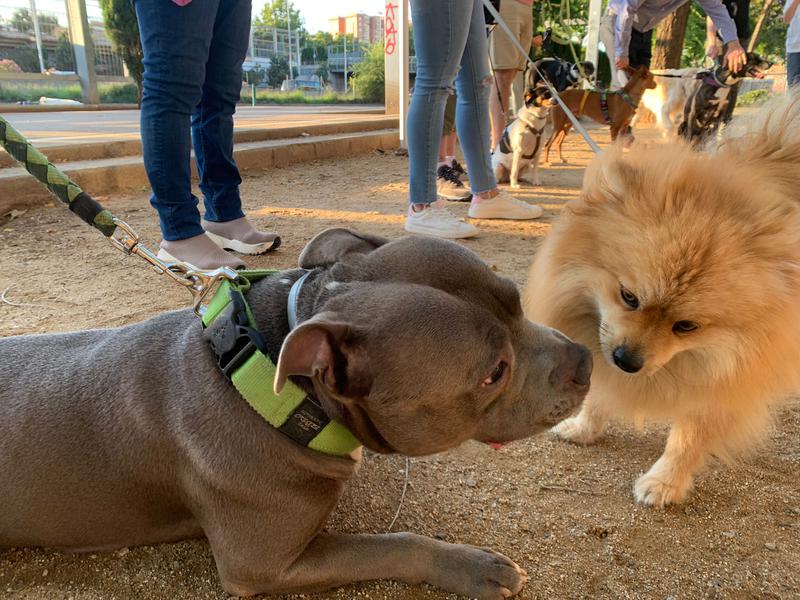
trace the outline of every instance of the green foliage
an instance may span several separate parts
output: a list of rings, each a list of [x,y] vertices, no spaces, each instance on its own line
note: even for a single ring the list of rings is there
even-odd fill
[[[272,0],[265,4],[260,15],[255,18],[255,24],[260,25],[286,29],[290,22],[292,29],[303,29],[304,25],[304,21],[300,14],[299,10],[293,7],[290,1],[288,4],[289,13],[287,16],[287,0]]]
[[[281,105],[294,104],[350,104],[363,102],[361,99],[355,99],[349,95],[345,96],[334,92],[328,92],[321,95],[311,94],[307,94],[301,91],[284,92],[257,90],[257,104],[277,104]],[[242,97],[242,102],[250,104],[252,99],[249,91],[243,92]]]
[[[578,2],[574,0],[540,0],[533,3],[534,22],[537,32],[541,32],[548,26],[553,27],[554,41],[554,54],[567,60],[574,61],[573,49],[579,58],[584,56],[580,44],[586,33],[586,21],[588,17],[588,2]],[[783,2],[775,1],[772,5],[758,40],[755,51],[765,58],[774,61],[782,61],[784,57],[785,29],[781,19]],[[692,1],[682,56],[682,66],[699,66],[704,62],[706,37],[705,14],[696,3]],[[751,29],[754,28],[763,8],[765,0],[752,0],[750,8]],[[599,67],[600,71],[599,78],[603,80],[603,74],[607,67],[607,60],[601,55]],[[573,43],[572,47],[558,45],[567,43],[570,39]]]
[[[106,29],[116,52],[120,54],[132,77],[135,81],[141,98],[142,83],[144,70],[142,59],[143,55],[140,39],[137,19],[133,4],[130,0],[100,0],[100,4]]]
[[[764,103],[772,97],[772,93],[766,89],[755,89],[738,96],[737,101],[737,106],[745,106],[758,105]]]
[[[9,22],[12,28],[20,32],[34,32],[34,28],[32,16],[30,12],[27,8],[20,8],[14,12]],[[40,29],[46,32],[51,30],[58,25],[58,20],[54,15],[44,14],[37,11]]]
[[[105,84],[99,86],[100,102],[112,104],[116,103],[133,104],[138,104],[140,99],[138,87],[134,84]]]
[[[383,102],[385,97],[385,68],[384,48],[382,43],[376,43],[369,47],[362,61],[353,66],[353,85],[361,99],[367,102]]]
[[[326,63],[328,59],[327,47],[334,44],[334,37],[329,33],[321,31],[306,37],[300,42],[304,44],[303,53],[309,48],[311,52],[311,60],[306,61],[304,55],[304,64],[322,63]]]
[[[783,7],[783,2],[775,1],[770,8],[767,18],[754,50],[760,55],[774,62],[782,62],[785,58],[786,26],[782,21]],[[754,27],[764,5],[764,0],[754,0],[751,9],[751,22]]]
[[[78,84],[54,87],[39,85],[9,85],[3,84],[0,88],[0,102],[36,102],[42,97],[68,99],[81,101],[82,97],[81,89]],[[99,84],[99,92],[102,103],[137,103],[137,87],[132,84]]]
[[[289,71],[289,67],[287,59],[281,56],[273,58],[266,74],[268,86],[275,88],[279,88],[284,80],[288,77]]]
[[[32,73],[40,73],[40,67],[37,49],[34,45],[26,45],[14,48],[6,53],[7,58],[11,59],[21,68],[23,72]]]
[[[244,72],[245,81],[249,84],[259,85],[267,81],[267,77],[268,73],[267,70],[257,65],[249,70]]]
[[[315,73],[316,76],[319,77],[324,86],[329,80],[329,71],[328,67],[327,62],[320,64]]]
[[[60,71],[75,71],[74,56],[71,43],[67,32],[61,32],[58,37],[54,52],[55,68]]]
[[[785,27],[782,22],[782,2],[773,2],[757,42],[755,50],[761,56],[773,61],[783,61],[785,51]],[[682,66],[702,66],[705,56],[706,34],[706,15],[696,4],[692,2],[682,55]],[[751,30],[754,29],[764,5],[764,0],[753,0],[750,7],[750,16]]]

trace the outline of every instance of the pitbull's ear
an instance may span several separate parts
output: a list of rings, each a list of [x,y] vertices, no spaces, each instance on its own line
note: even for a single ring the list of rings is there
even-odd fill
[[[337,315],[327,312],[317,315],[300,325],[287,336],[280,351],[274,385],[274,393],[279,394],[285,385],[287,378],[291,375],[300,375],[315,379],[336,394],[343,396],[353,392],[348,377],[348,368],[353,348],[352,340],[353,332],[350,325],[337,319]]]
[[[388,242],[386,238],[367,234],[363,234],[342,228],[332,228],[324,231],[315,236],[304,248],[299,259],[299,267],[307,269],[318,267],[327,267],[344,260],[347,255],[356,254],[367,254]]]

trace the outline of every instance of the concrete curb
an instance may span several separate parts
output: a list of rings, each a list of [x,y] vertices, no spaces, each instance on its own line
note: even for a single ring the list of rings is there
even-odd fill
[[[53,104],[49,105],[33,104],[0,104],[0,114],[7,113],[54,112],[98,111],[127,110],[138,110],[139,106],[136,104],[121,104],[93,104],[71,105],[57,105]]]
[[[130,110],[139,110],[139,105],[130,103],[108,104],[55,105],[27,104],[18,104],[0,103],[0,113],[51,112],[99,111]],[[365,105],[364,110],[357,111],[357,114],[383,114],[385,110],[377,108],[370,108],[369,105]],[[330,104],[300,104],[300,106],[321,106],[328,107],[333,106]],[[285,104],[276,104],[263,103],[256,106],[288,106]],[[342,103],[343,106],[352,106],[357,103]],[[250,103],[241,103],[237,106],[250,106]],[[342,114],[353,114],[353,111],[342,111]]]
[[[319,124],[307,126],[293,126],[235,130],[234,135],[234,143],[241,143],[262,141],[324,135],[341,134],[397,128],[399,124],[398,117],[387,117],[370,121],[345,121]],[[141,142],[137,139],[106,142],[79,143],[53,146],[42,145],[38,147],[53,164],[141,155]],[[0,168],[16,168],[19,164],[9,155],[0,150]]]
[[[282,139],[240,143],[235,146],[234,155],[241,172],[260,171],[266,168],[284,166],[295,163],[339,156],[350,156],[378,149],[389,150],[396,148],[399,142],[398,129],[381,129],[373,131],[311,136],[299,139]],[[106,195],[126,190],[145,189],[149,187],[141,156],[127,156],[94,160],[82,160],[60,164],[60,168],[82,188],[92,195]],[[22,168],[18,167],[0,171],[0,185],[4,193],[0,197],[0,217],[11,210],[38,205],[54,200],[47,189]]]

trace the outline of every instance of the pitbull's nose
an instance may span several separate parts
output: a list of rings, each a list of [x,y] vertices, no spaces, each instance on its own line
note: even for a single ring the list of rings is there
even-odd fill
[[[551,374],[551,383],[560,388],[566,385],[567,388],[584,387],[589,385],[593,365],[591,352],[587,348],[580,344],[573,343],[564,337],[565,343],[561,351],[561,359],[556,367]]]
[[[593,367],[593,361],[591,352],[585,347],[581,345],[575,344],[578,348],[579,356],[578,362],[573,382],[579,385],[587,385],[590,383],[590,379]]]
[[[635,373],[642,369],[643,361],[639,354],[622,345],[615,348],[612,353],[612,357],[615,364],[617,366],[622,370],[628,373]]]

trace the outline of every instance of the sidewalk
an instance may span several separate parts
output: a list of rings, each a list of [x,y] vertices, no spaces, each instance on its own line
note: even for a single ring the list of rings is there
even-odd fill
[[[75,111],[0,113],[36,146],[42,148],[56,145],[139,140],[139,110],[134,110]],[[342,105],[298,105],[238,106],[234,119],[234,125],[237,130],[254,129],[293,125],[304,126],[334,122],[367,122],[384,117],[383,105]]]
[[[374,107],[342,105],[241,107],[235,116],[234,155],[243,173],[335,156],[347,156],[379,149],[384,151],[396,148],[399,142],[397,117],[388,117]],[[107,195],[127,189],[143,188],[148,185],[141,155],[138,111],[104,111],[98,112],[43,113],[17,113],[4,116],[71,178],[91,195]],[[47,190],[4,152],[0,156],[0,217],[11,210],[47,202],[52,198]]]

